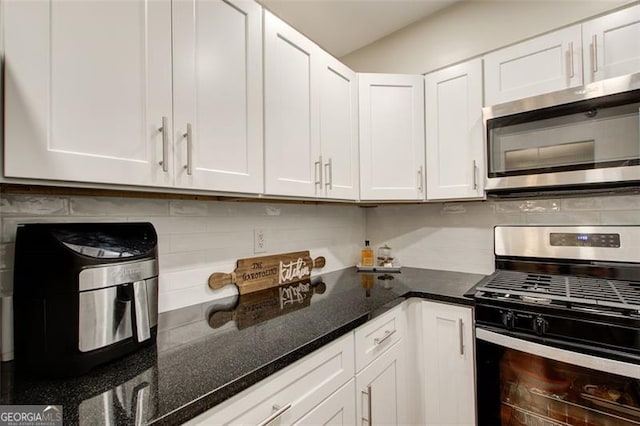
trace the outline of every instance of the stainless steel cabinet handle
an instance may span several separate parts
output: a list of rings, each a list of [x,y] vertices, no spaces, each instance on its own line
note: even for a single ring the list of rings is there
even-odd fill
[[[472,170],[473,184],[473,188],[475,191],[478,187],[477,180],[477,167],[476,162],[477,161],[473,160],[472,165]]]
[[[162,134],[162,159],[158,164],[161,165],[164,172],[168,172],[168,130],[168,117],[164,116],[162,118],[162,127],[159,128],[159,130]]]
[[[330,157],[328,161],[324,166],[325,168],[325,174],[326,180],[325,187],[327,184],[330,190],[334,189],[333,188],[332,183],[333,183],[332,174],[332,160]]]
[[[375,345],[379,345],[381,344],[388,339],[394,334],[397,332],[397,329],[392,329],[394,330],[386,330],[385,333],[384,337],[380,338],[376,338],[374,339],[374,343]]]
[[[364,394],[367,395],[368,405],[368,418],[366,418],[362,417],[362,420],[368,422],[369,425],[372,425],[372,389],[371,385],[368,385],[366,391],[360,391]]]
[[[569,59],[568,57],[569,63],[569,78],[573,78],[575,75],[574,65],[573,52],[573,42],[569,42],[568,47],[568,51]]]
[[[186,132],[182,135],[186,138],[187,144],[187,163],[183,168],[187,170],[187,174],[191,176],[193,173],[193,150],[192,127],[191,123],[187,123]]]
[[[458,320],[459,330],[459,345],[460,355],[464,355],[464,351],[463,332],[463,323],[462,319],[460,319]]]
[[[323,184],[322,163],[322,156],[320,156],[318,162],[317,160],[314,164],[315,174],[315,185],[320,187],[321,189]]]
[[[595,35],[592,35],[591,47],[592,61],[592,70],[595,74],[598,70],[598,62],[597,41],[597,34],[593,34]]]
[[[272,409],[277,410],[268,417],[262,421],[258,423],[258,426],[265,426],[267,425],[283,414],[292,407],[291,403],[288,404],[282,407],[278,407],[277,405],[274,405]]]
[[[423,166],[420,166],[418,172],[418,191],[422,193],[423,191]]]

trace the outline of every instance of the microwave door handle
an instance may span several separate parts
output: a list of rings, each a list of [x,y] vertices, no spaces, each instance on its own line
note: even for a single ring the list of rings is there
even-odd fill
[[[148,300],[146,282],[142,280],[133,283],[134,301],[134,310],[135,322],[137,341],[140,342],[147,340],[151,337],[150,330]]]

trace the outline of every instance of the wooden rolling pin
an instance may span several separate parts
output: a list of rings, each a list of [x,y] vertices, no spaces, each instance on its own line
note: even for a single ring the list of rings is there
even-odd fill
[[[311,270],[321,268],[325,265],[325,257],[319,257],[312,259],[308,251],[302,251],[282,254],[238,260],[236,270],[231,273],[214,273],[209,277],[208,284],[211,289],[219,289],[229,284],[236,284],[240,294],[247,294],[280,285],[310,278]]]

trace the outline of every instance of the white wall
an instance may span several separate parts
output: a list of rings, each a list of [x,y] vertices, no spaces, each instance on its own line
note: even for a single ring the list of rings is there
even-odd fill
[[[154,224],[159,237],[160,286],[159,293],[159,311],[162,312],[234,294],[233,286],[215,292],[208,288],[207,281],[212,272],[233,272],[237,259],[300,250],[310,250],[311,257],[324,256],[328,264],[321,271],[331,271],[354,265],[365,236],[365,212],[357,207],[340,205],[278,204],[238,202],[189,201],[121,198],[14,195],[3,195],[0,201],[1,238],[0,249],[0,287],[2,296],[11,295],[13,290],[13,270],[14,246],[17,224],[35,222],[139,221],[148,221]],[[254,255],[253,250],[253,228],[264,228],[268,253]]]
[[[545,224],[568,225],[587,224],[624,225],[629,224],[640,225],[640,195],[621,195],[613,196],[570,198],[555,198],[535,200],[484,201],[457,203],[444,203],[402,206],[381,206],[367,210],[367,236],[375,248],[387,244],[392,248],[401,265],[424,268],[487,274],[494,272],[493,241],[493,226],[501,224]]]
[[[357,72],[375,72],[423,74],[488,52],[615,9],[630,2],[629,0],[466,0],[455,4],[339,59]]]

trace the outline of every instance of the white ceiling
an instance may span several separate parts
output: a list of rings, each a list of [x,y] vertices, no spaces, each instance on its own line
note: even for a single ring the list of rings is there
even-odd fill
[[[266,8],[314,41],[334,56],[341,57],[443,8],[456,2],[458,0],[259,0]]]

